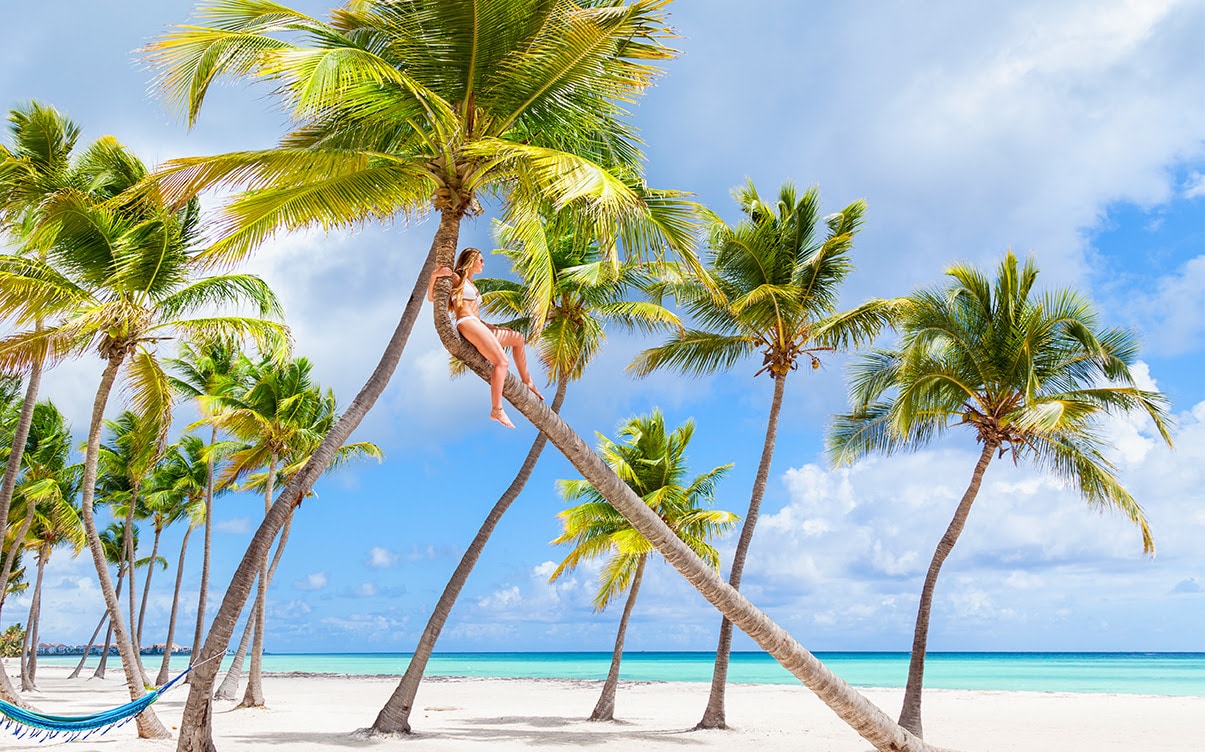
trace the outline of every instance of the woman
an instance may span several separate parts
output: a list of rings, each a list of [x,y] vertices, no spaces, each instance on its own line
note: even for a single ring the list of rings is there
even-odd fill
[[[523,382],[539,399],[543,399],[528,373],[524,338],[519,332],[484,323],[480,317],[480,294],[470,278],[482,271],[484,264],[482,252],[475,248],[465,248],[457,259],[455,271],[445,266],[438,267],[433,273],[429,283],[428,300],[433,302],[436,279],[451,276],[453,285],[449,300],[449,307],[459,334],[473,344],[476,348],[493,366],[491,381],[491,419],[509,428],[515,428],[502,407],[502,391],[509,363],[503,348],[511,348],[518,372]]]

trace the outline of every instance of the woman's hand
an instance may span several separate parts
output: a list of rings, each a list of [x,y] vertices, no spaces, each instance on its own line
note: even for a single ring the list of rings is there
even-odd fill
[[[442,266],[437,267],[433,274],[434,277],[440,277],[453,276],[454,272],[451,268],[445,265],[440,265]]]

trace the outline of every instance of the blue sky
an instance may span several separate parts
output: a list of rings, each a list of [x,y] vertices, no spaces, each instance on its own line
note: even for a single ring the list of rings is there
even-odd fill
[[[865,197],[869,207],[844,301],[899,294],[936,282],[955,259],[993,267],[1007,248],[1036,257],[1046,286],[1075,285],[1097,301],[1106,324],[1135,328],[1144,342],[1137,374],[1172,398],[1177,449],[1166,450],[1143,419],[1115,419],[1107,427],[1124,480],[1148,514],[1159,553],[1144,558],[1137,530],[1116,515],[1090,509],[1061,484],[1006,462],[995,463],[938,587],[929,642],[932,650],[1205,650],[1205,504],[1205,112],[1202,2],[924,3],[753,2],[738,13],[720,0],[691,0],[670,6],[682,53],[635,109],[653,185],[690,191],[729,221],[738,218],[729,191],[749,177],[768,196],[785,180],[819,185],[828,210]],[[510,481],[535,434],[528,423],[509,433],[486,420],[487,388],[473,379],[451,381],[426,308],[392,384],[354,438],[380,443],[387,460],[351,467],[323,480],[301,510],[269,596],[269,651],[403,651],[412,648],[444,583],[484,515]],[[813,650],[908,650],[921,578],[978,456],[971,436],[958,434],[922,452],[832,470],[820,450],[825,421],[845,406],[841,359],[788,380],[778,447],[742,589]],[[128,0],[120,4],[21,3],[6,10],[6,43],[0,51],[0,106],[41,99],[81,123],[87,140],[112,133],[148,161],[270,145],[285,125],[263,90],[229,86],[216,91],[191,132],[165,112],[133,50],[192,11],[182,0]],[[345,404],[363,383],[395,323],[435,227],[401,221],[348,233],[283,236],[264,246],[251,263],[282,295],[298,347]],[[555,479],[574,477],[571,467],[550,449],[487,549],[440,640],[442,650],[605,650],[611,648],[618,609],[595,615],[590,607],[596,568],[549,584],[546,577],[563,554],[547,544],[558,533]],[[622,369],[650,341],[616,334],[582,381],[571,386],[563,415],[588,439],[658,405],[673,425],[691,417],[698,423],[690,455],[694,472],[736,463],[719,490],[720,506],[743,514],[756,468],[773,384],[750,362],[707,380],[664,374],[633,382]],[[713,650],[719,616],[674,572],[660,563],[650,568],[626,643],[631,650]],[[42,633],[47,641],[84,642],[103,609],[90,559],[58,552],[48,568]],[[258,497],[220,497],[215,515],[213,609],[262,512]],[[82,433],[100,367],[82,360],[50,374],[43,388]],[[173,572],[156,574],[147,642],[163,640]],[[185,575],[185,623],[194,616],[201,557],[194,541]],[[461,245],[492,246],[489,212],[464,226]],[[5,608],[6,621],[21,619],[28,603],[18,596]],[[488,257],[486,274],[505,272],[503,258]],[[322,15],[328,5],[307,1],[295,6]],[[180,533],[164,542],[173,561]],[[727,561],[736,539],[720,544]]]

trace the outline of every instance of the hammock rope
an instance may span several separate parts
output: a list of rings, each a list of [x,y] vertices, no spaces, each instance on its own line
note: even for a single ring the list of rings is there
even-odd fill
[[[66,735],[66,742],[89,738],[94,734],[102,735],[131,721],[143,712],[165,692],[190,672],[196,663],[160,687],[152,690],[140,698],[118,707],[89,715],[75,716],[60,716],[34,712],[0,700],[0,714],[4,717],[0,724],[0,728],[13,734],[19,739],[27,738],[41,742]]]

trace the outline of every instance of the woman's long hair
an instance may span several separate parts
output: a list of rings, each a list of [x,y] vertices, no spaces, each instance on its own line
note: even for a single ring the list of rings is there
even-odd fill
[[[477,257],[482,257],[482,252],[478,249],[469,247],[462,250],[457,259],[454,270],[459,280],[453,287],[449,300],[452,308],[457,309],[462,305],[464,288]]]

